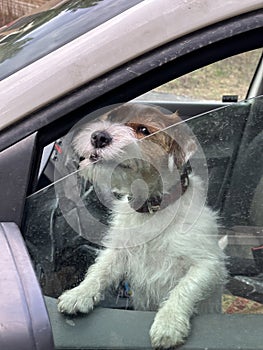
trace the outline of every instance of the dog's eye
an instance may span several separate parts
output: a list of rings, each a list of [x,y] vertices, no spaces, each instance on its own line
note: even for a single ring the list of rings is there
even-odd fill
[[[147,136],[151,134],[147,127],[146,127],[142,125],[140,125],[139,127],[138,125],[137,132],[143,134],[145,136]]]
[[[86,159],[84,158],[86,157],[81,156],[79,159],[80,162]]]

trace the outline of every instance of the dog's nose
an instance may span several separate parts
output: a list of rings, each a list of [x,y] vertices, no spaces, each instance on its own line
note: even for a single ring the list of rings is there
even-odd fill
[[[112,138],[109,134],[108,132],[104,131],[95,131],[97,132],[93,132],[91,136],[91,144],[96,148],[103,148],[110,144],[112,140]]]

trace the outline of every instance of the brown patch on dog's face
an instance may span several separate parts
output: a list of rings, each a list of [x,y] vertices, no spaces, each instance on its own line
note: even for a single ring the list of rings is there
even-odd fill
[[[171,114],[163,114],[158,108],[147,106],[140,104],[126,104],[109,113],[107,117],[110,121],[115,122],[123,123],[131,128],[132,128],[137,139],[143,139],[143,146],[145,153],[157,157],[163,156],[160,152],[160,146],[166,155],[173,154],[175,163],[180,169],[195,151],[196,147],[194,141],[182,130],[185,129],[181,126],[176,127],[175,125],[181,122],[181,119],[177,113]],[[158,151],[155,149],[154,144],[158,145]],[[147,143],[151,143],[148,148]],[[168,130],[161,131],[166,128]],[[169,129],[172,125],[173,127]]]
[[[127,104],[115,109],[108,114],[107,117],[108,120],[113,122],[120,123],[128,125],[130,124],[139,125],[143,125],[147,126],[155,132],[177,123],[181,121],[181,120],[177,113],[171,114],[163,114],[158,108],[145,105],[141,104],[137,104]]]

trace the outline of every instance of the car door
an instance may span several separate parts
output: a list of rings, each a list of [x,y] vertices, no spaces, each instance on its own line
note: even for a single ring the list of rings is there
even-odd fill
[[[75,278],[71,283],[77,283],[83,275],[84,268],[94,257],[97,247],[89,244],[79,235],[72,235],[72,231],[68,229],[62,214],[58,212],[57,200],[53,185],[48,177],[39,185],[39,165],[44,147],[66,135],[77,121],[95,111],[117,103],[129,101],[188,72],[222,58],[262,47],[262,29],[260,20],[262,13],[251,13],[241,18],[233,19],[167,44],[119,67],[86,85],[80,86],[78,90],[61,97],[51,104],[46,105],[14,124],[10,125],[1,131],[1,152],[0,156],[1,180],[1,201],[6,204],[1,208],[1,221],[11,221],[17,223],[22,230],[27,246],[36,269],[36,273],[47,297],[46,302],[53,329],[56,348],[149,348],[148,330],[154,317],[153,313],[121,311],[110,308],[96,310],[91,316],[71,319],[56,313],[56,299],[61,287],[68,288],[68,275]],[[219,209],[226,218],[225,227],[232,219],[237,217],[236,210],[227,218],[232,205],[228,195],[235,192],[235,173],[239,158],[244,150],[260,133],[259,129],[262,125],[258,119],[261,103],[259,98],[257,104],[253,101],[238,103],[223,109],[191,119],[187,122],[197,136],[208,161],[210,182],[209,203]],[[213,347],[217,343],[223,348],[235,348],[237,340],[244,348],[255,348],[260,344],[259,325],[256,318],[220,317],[216,314],[197,317],[194,322],[193,333],[185,348]],[[220,334],[207,334],[207,325],[214,321],[227,335],[222,338]],[[200,112],[195,103],[186,102],[184,107],[190,109],[192,116]],[[150,101],[162,107],[173,105],[172,111],[179,106],[170,101]],[[252,335],[249,340],[237,331],[242,326]],[[251,203],[258,208],[257,193],[254,188]],[[253,122],[257,126],[255,135],[243,132],[253,128]],[[64,151],[58,141],[54,152]],[[57,162],[52,152],[50,162]],[[248,144],[244,140],[244,136],[251,138]],[[261,176],[258,169],[257,176],[251,175],[254,179]],[[62,240],[59,234],[61,231],[65,233]],[[190,115],[181,108],[181,114]],[[53,226],[56,218],[57,227]],[[260,185],[254,181],[256,188]],[[214,107],[214,103],[207,108]],[[247,123],[252,120],[251,126]]]

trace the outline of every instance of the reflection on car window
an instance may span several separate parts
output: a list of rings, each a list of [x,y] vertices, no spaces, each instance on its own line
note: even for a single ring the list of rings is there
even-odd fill
[[[61,1],[58,5],[54,7],[54,3],[49,4],[52,7],[41,12],[22,17],[7,27],[0,28],[0,44],[1,48],[0,55],[0,80],[5,78],[26,66],[52,52],[117,15],[139,2],[141,0],[135,0],[127,2],[120,2],[116,5],[113,1],[108,1],[107,6],[100,0],[76,0],[74,1]]]
[[[162,96],[168,94],[170,99],[176,100],[195,101],[202,100],[221,101],[223,96],[227,95],[232,96],[237,96],[239,101],[243,100],[247,97],[247,93],[258,63],[263,49],[258,49],[252,51],[243,53],[212,64],[185,75],[167,83],[159,87],[153,91],[154,95],[159,94]]]
[[[110,158],[106,174],[101,170],[96,174],[98,182],[103,179],[104,187],[90,181],[89,172],[95,160],[99,165],[101,154],[94,152],[87,157],[84,150],[78,145],[82,157],[76,156],[76,149],[68,149],[59,161],[54,183],[27,197],[23,233],[44,293],[56,298],[65,290],[76,286],[83,279],[87,269],[94,261],[99,250],[103,248],[105,234],[109,228],[112,212],[116,209],[112,203],[117,200],[122,201],[127,192],[123,190],[122,182],[125,178],[127,187],[133,188],[127,201],[129,209],[155,214],[161,209],[166,211],[174,197],[166,194],[177,184],[176,179],[182,179],[182,174],[187,174],[191,183],[191,172],[202,178],[206,195],[201,207],[206,205],[220,213],[220,228],[219,245],[229,257],[228,262],[229,278],[223,294],[223,311],[228,313],[239,312],[255,312],[263,303],[263,282],[262,278],[263,266],[262,254],[263,236],[262,208],[263,140],[262,134],[263,116],[263,97],[229,106],[189,120],[184,123],[179,122],[167,129],[156,130],[156,126],[151,130],[143,125],[138,125],[138,141],[140,148],[150,156],[142,161],[136,147],[127,143],[126,150],[118,160],[118,166]],[[169,159],[165,166],[158,157],[160,150],[156,140],[160,137],[163,140],[175,134],[181,144],[185,139],[190,140],[182,155],[189,152],[186,160],[180,163],[180,156],[177,157],[176,174],[171,171],[175,165],[174,159]],[[122,285],[108,290],[101,304],[106,307],[132,308],[127,285],[122,280]],[[74,133],[64,137],[62,148],[70,146]],[[92,142],[110,142],[105,134],[95,138]],[[185,189],[180,184],[180,189],[183,198]],[[145,151],[151,141],[151,152]],[[157,172],[162,182],[155,181]],[[149,202],[148,193],[154,193]],[[155,235],[146,238],[155,240]],[[145,181],[150,187],[145,189]],[[179,138],[186,133],[187,137]],[[82,128],[82,123],[76,128]],[[101,149],[105,151],[105,145]]]

